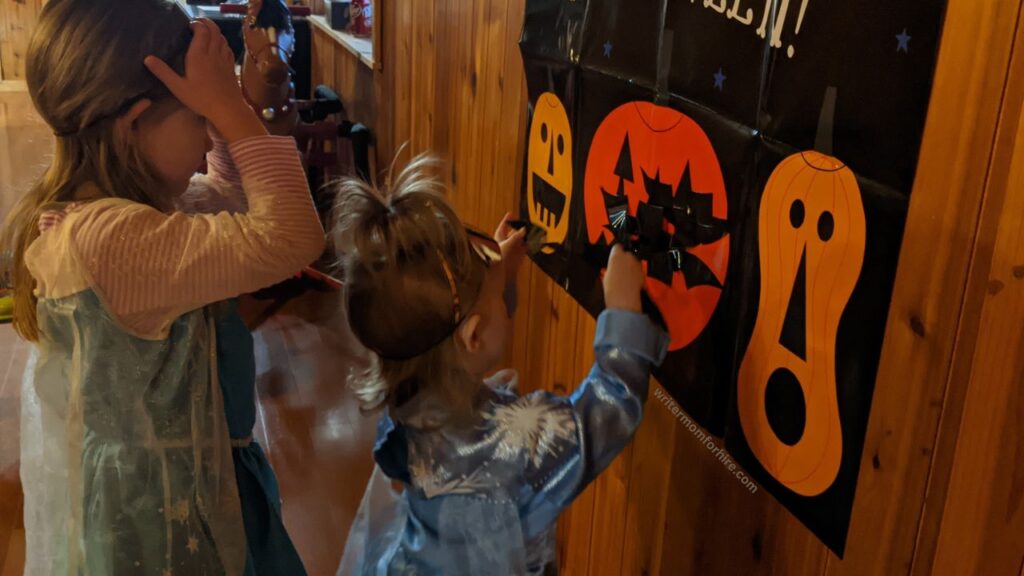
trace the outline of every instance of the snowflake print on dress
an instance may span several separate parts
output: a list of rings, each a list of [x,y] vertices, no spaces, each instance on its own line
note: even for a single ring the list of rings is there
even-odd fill
[[[571,412],[540,394],[532,394],[520,398],[516,402],[506,405],[497,405],[492,413],[485,415],[485,419],[494,427],[484,442],[493,442],[495,446],[494,454],[497,459],[513,461],[525,455],[530,463],[537,469],[541,466],[546,456],[557,456],[565,444],[571,444],[577,436],[577,428]]]
[[[478,469],[465,476],[455,476],[442,465],[435,465],[431,458],[423,458],[419,456],[414,445],[409,444],[409,471],[414,483],[428,498],[444,494],[467,494],[486,489],[490,487],[490,483],[484,480],[482,469]]]

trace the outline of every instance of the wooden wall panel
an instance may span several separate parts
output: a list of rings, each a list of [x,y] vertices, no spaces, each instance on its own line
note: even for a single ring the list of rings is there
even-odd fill
[[[973,316],[975,329],[958,343],[954,374],[966,373],[969,380],[957,435],[948,426],[939,442],[952,444],[952,469],[943,507],[935,506],[932,515],[940,520],[926,524],[940,534],[934,546],[922,547],[915,573],[922,574],[934,566],[950,574],[1013,574],[1024,571],[1024,375],[1024,123],[1021,119],[1024,103],[1024,11],[1019,15],[1015,49],[1005,92],[993,155],[968,287],[968,299],[981,301],[981,313]],[[932,539],[918,538],[931,545]]]
[[[347,49],[341,46],[319,28],[311,27],[313,35],[311,53],[311,78],[313,87],[322,84],[329,85],[341,96],[350,120],[363,123],[372,127],[377,117],[377,95],[374,89],[375,73]]]
[[[25,80],[25,56],[30,39],[30,35],[45,0],[0,0],[0,72],[0,80]]]

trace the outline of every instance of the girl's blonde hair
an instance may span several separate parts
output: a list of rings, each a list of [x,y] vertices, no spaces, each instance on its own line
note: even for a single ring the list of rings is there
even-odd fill
[[[184,70],[184,57],[191,39],[189,19],[175,2],[166,0],[50,0],[43,8],[31,38],[26,61],[26,80],[35,108],[57,136],[52,160],[44,175],[17,204],[5,220],[0,239],[0,275],[9,277],[14,293],[14,328],[25,340],[36,341],[39,336],[36,314],[35,283],[24,263],[24,252],[38,236],[38,216],[48,204],[73,201],[84,185],[93,184],[100,196],[124,198],[164,209],[168,200],[160,197],[161,186],[153,168],[141,156],[130,131],[117,134],[114,121],[142,97],[156,101],[170,96],[166,88],[144,67],[143,58],[150,54],[161,58],[181,74]]]
[[[469,418],[473,413],[480,385],[461,367],[460,345],[454,334],[457,323],[454,310],[453,283],[462,311],[467,311],[480,294],[486,267],[471,251],[465,228],[444,197],[445,187],[432,173],[438,162],[434,157],[419,155],[400,173],[390,188],[382,191],[354,178],[339,183],[332,235],[345,285],[345,305],[352,332],[375,354],[369,369],[351,374],[349,383],[367,411],[387,404],[396,420],[416,419],[436,425]],[[426,405],[433,407],[428,417],[422,413]]]

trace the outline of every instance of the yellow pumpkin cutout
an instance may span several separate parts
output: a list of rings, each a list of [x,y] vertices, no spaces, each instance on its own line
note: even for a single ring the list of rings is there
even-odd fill
[[[790,156],[777,167],[766,185],[759,210],[760,299],[753,335],[738,373],[738,409],[743,432],[754,455],[769,473],[790,490],[804,496],[816,496],[830,487],[837,477],[843,453],[843,445],[836,385],[836,340],[839,323],[862,270],[865,249],[866,223],[860,191],[853,173],[836,158],[810,150]],[[785,410],[802,396],[804,408],[802,425],[793,423],[792,410]]]
[[[528,145],[527,200],[530,222],[546,232],[545,246],[542,251],[549,254],[554,251],[550,244],[560,244],[565,241],[568,230],[573,187],[572,136],[567,112],[558,97],[554,93],[546,92],[538,97],[534,110]]]

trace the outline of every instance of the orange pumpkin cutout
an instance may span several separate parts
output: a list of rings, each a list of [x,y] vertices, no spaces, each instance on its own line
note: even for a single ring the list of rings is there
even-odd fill
[[[687,195],[710,201],[712,217],[722,221],[726,220],[728,212],[725,184],[717,157],[709,139],[696,122],[678,111],[646,102],[631,102],[616,108],[602,121],[592,141],[585,172],[584,195],[588,239],[591,244],[612,242],[605,196],[624,194],[628,199],[628,214],[636,215],[640,204],[650,202],[652,194],[671,195],[676,201]],[[697,245],[684,250],[698,259],[715,282],[689,280],[682,271],[672,272],[670,285],[649,276],[645,283],[646,291],[664,318],[671,338],[669,349],[673,351],[686,347],[703,332],[718,304],[728,268],[729,236],[724,234],[713,242]],[[675,232],[673,225],[666,221],[662,227],[669,235]]]
[[[805,496],[816,496],[832,485],[838,475],[843,449],[836,385],[836,340],[839,323],[862,270],[865,249],[866,225],[860,191],[853,173],[836,158],[810,150],[790,156],[777,167],[766,185],[759,210],[760,300],[753,335],[738,373],[738,407],[741,425],[752,452],[769,473],[793,492]],[[803,397],[803,424],[780,420],[781,403],[791,404]]]
[[[572,136],[568,115],[561,101],[552,92],[545,92],[538,97],[531,125],[528,147],[527,201],[529,218],[532,224],[546,232],[544,253],[553,253],[553,248],[549,245],[563,243],[567,235],[573,187]]]

